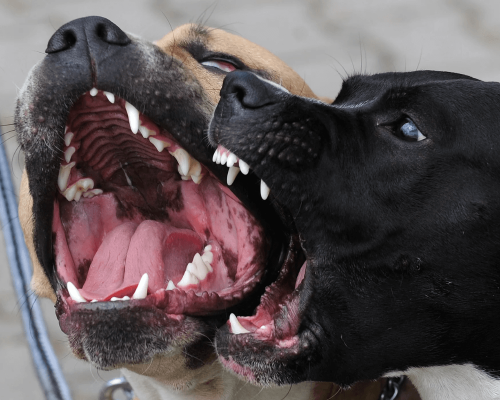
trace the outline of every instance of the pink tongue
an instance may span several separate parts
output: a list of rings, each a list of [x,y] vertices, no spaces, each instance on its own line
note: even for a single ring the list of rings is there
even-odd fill
[[[125,223],[117,227],[107,234],[93,259],[84,285],[80,292],[86,300],[108,300],[116,294],[116,297],[131,296],[144,273],[148,273],[149,279],[149,293],[167,286],[169,273],[165,271],[165,260],[168,269],[178,275],[178,271],[184,271],[186,267],[196,252],[200,252],[203,244],[200,238],[193,231],[175,228],[155,221],[145,220],[138,226],[132,222]],[[168,246],[170,242],[185,243],[187,238],[188,246]],[[183,237],[180,241],[178,237]]]

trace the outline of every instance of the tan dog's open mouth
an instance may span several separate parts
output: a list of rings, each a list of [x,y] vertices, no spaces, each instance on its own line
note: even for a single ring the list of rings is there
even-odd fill
[[[35,266],[35,286],[40,294],[57,298],[56,311],[62,330],[68,334],[73,352],[102,369],[147,362],[157,355],[181,350],[199,365],[214,357],[212,343],[215,329],[225,324],[232,312],[239,316],[250,316],[262,300],[258,313],[265,321],[274,319],[286,297],[294,291],[304,258],[297,238],[269,202],[261,199],[258,179],[251,174],[244,176],[212,162],[213,149],[207,142],[206,131],[225,73],[236,68],[254,71],[270,79],[276,69],[290,91],[314,96],[302,80],[278,59],[256,45],[220,31],[209,31],[193,24],[177,29],[155,46],[124,33],[112,23],[96,16],[70,22],[55,33],[49,44],[47,57],[33,69],[19,96],[15,125],[26,159],[25,196],[21,198],[21,219]],[[298,329],[298,320],[290,317],[290,329],[279,328],[287,338]],[[232,333],[239,333],[243,327],[231,324]]]
[[[55,201],[53,223],[55,258],[58,274],[68,289],[67,302],[72,303],[137,300],[145,300],[170,314],[202,314],[213,313],[231,307],[254,288],[263,270],[269,247],[261,226],[234,195],[214,176],[175,141],[168,131],[160,128],[130,104],[111,94],[95,90],[83,95],[72,108],[67,121],[62,161],[58,178],[58,194]]]

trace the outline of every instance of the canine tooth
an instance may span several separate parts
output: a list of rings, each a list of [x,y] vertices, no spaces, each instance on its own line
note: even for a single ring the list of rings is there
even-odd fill
[[[71,282],[67,282],[67,289],[71,298],[75,301],[79,303],[82,303],[87,302],[79,292],[77,288]]]
[[[169,282],[166,289],[168,291],[175,289],[176,287],[172,280],[169,280]]]
[[[104,94],[111,103],[114,103],[115,102],[115,98],[114,94],[105,91],[103,92]]]
[[[227,165],[228,167],[232,167],[238,160],[237,156],[235,154],[231,153],[230,153],[227,159]]]
[[[230,166],[232,167],[229,167],[227,178],[227,183],[230,187],[235,180],[235,179],[240,171],[240,168],[234,166]]]
[[[237,318],[232,312],[229,319],[231,327],[231,332],[234,334],[239,334],[250,333],[250,331],[249,331],[243,327]]]
[[[62,192],[66,190],[69,177],[71,172],[71,168],[75,165],[75,161],[66,165],[61,165],[60,167],[60,171],[58,177],[58,186],[61,191]]]
[[[147,294],[149,279],[148,274],[146,273],[144,274],[143,274],[135,291],[132,297],[132,299],[142,299],[146,298]]]
[[[65,133],[64,140],[66,146],[69,146],[71,142],[73,137],[74,137],[74,133],[70,132],[66,132],[68,133]]]
[[[64,153],[64,157],[66,162],[69,163],[73,154],[74,154],[76,150],[75,147],[71,146],[67,148]]]
[[[262,199],[265,200],[268,198],[270,191],[270,189],[262,179],[261,181],[261,185],[260,190]]]
[[[228,157],[226,152],[224,152],[221,156],[221,161],[220,161],[222,165],[225,165],[227,161]]]
[[[103,190],[99,189],[92,189],[83,193],[82,196],[85,198],[91,198],[95,196],[103,193]]]
[[[139,127],[139,112],[134,106],[127,102],[126,101],[125,106],[129,120],[129,123],[132,131],[135,135],[138,131]]]
[[[147,139],[150,136],[156,135],[156,132],[152,130],[151,130],[146,127],[142,125],[139,125],[139,130],[141,133],[143,137]],[[171,145],[170,144],[166,142],[162,142],[168,144],[163,147],[167,147]],[[160,149],[159,151],[161,151]]]
[[[98,94],[98,89],[94,88],[92,88],[89,93],[90,93],[90,95],[94,97],[95,96]]]
[[[240,159],[239,162],[239,167],[241,171],[244,175],[247,175],[249,171],[249,165],[247,163]]]
[[[177,287],[186,287],[193,284],[194,285],[198,284],[199,282],[198,278],[189,271],[188,272],[187,268],[181,280],[178,282]]]
[[[188,176],[189,171],[191,166],[191,157],[184,149],[180,148],[172,152],[170,152],[171,155],[175,157],[180,167],[181,171],[181,175]]]

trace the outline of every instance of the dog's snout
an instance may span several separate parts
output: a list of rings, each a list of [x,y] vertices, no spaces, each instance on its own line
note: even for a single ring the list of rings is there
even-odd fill
[[[224,81],[221,91],[221,98],[227,98],[231,95],[235,96],[244,108],[258,108],[273,103],[277,100],[276,91],[279,90],[269,83],[263,80],[252,73],[243,71],[235,71],[228,74]]]
[[[56,31],[49,41],[47,46],[46,53],[50,54],[68,50],[72,48],[80,42],[85,43],[90,47],[99,47],[112,45],[125,46],[131,42],[130,38],[116,25],[112,22],[105,18],[93,16],[74,20],[64,25]]]

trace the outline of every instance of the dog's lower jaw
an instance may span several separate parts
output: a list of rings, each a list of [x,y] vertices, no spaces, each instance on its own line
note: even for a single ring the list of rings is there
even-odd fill
[[[167,360],[158,356],[149,364],[142,364],[138,366],[131,366],[121,369],[122,373],[132,386],[136,395],[139,399],[158,400],[241,400],[247,399],[264,400],[279,400],[285,397],[290,400],[303,400],[311,398],[318,384],[307,382],[298,385],[275,388],[262,388],[243,382],[234,375],[229,373],[216,361],[207,364],[203,367],[195,370],[190,370],[178,367],[183,363],[182,353],[177,361],[171,358]]]
[[[496,379],[478,368],[471,364],[464,364],[462,365],[453,365],[417,368],[411,368],[403,372],[393,372],[385,375],[388,376],[394,376],[407,375],[420,394],[422,400],[469,400],[473,399],[482,400],[496,400],[500,398],[500,379]]]

